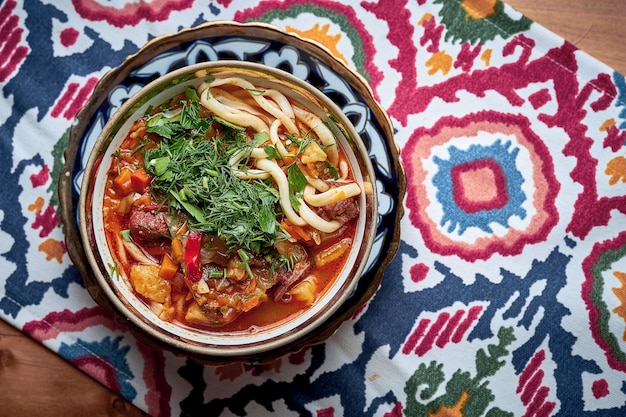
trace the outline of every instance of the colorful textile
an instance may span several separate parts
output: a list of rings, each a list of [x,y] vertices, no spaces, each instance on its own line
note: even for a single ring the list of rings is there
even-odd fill
[[[497,0],[342,1],[266,0],[261,2],[170,0],[114,2],[83,0],[69,2],[4,0],[0,5],[0,316],[152,415],[268,416],[618,416],[626,411],[626,79]],[[398,253],[386,270],[377,294],[326,342],[263,365],[202,366],[190,360],[146,347],[92,300],[68,255],[59,214],[58,179],[74,117],[89,99],[100,77],[155,37],[216,20],[265,22],[321,43],[366,79],[393,122],[407,183]]]

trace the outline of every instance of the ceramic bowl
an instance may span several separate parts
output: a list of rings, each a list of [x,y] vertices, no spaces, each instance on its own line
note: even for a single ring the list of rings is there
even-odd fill
[[[260,64],[237,61],[215,61],[193,65],[168,73],[145,86],[122,105],[105,125],[89,157],[84,174],[78,208],[80,232],[87,258],[102,296],[123,320],[144,340],[155,346],[197,359],[206,363],[219,364],[239,361],[252,362],[271,357],[277,352],[289,352],[291,346],[299,346],[299,341],[315,332],[325,332],[324,325],[352,294],[365,268],[376,234],[377,200],[375,175],[367,150],[353,126],[336,104],[314,87],[284,71]],[[147,110],[181,93],[188,86],[197,86],[208,76],[216,78],[234,75],[245,78],[260,88],[275,88],[325,121],[329,117],[335,122],[329,124],[340,146],[346,153],[357,182],[368,191],[358,197],[359,217],[356,233],[347,262],[338,278],[330,284],[311,306],[287,320],[259,331],[222,332],[209,329],[201,330],[162,320],[133,290],[128,278],[114,271],[115,260],[109,248],[105,234],[102,210],[105,191],[105,179],[115,151],[127,135],[134,121],[143,117]]]

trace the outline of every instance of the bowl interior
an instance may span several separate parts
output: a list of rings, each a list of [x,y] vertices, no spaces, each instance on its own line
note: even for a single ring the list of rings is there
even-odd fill
[[[285,72],[258,64],[234,61],[198,64],[175,71],[147,85],[131,98],[117,111],[104,128],[89,159],[84,176],[79,208],[81,233],[89,262],[105,295],[123,315],[145,334],[165,344],[201,355],[218,356],[254,355],[286,345],[312,331],[328,319],[351,294],[363,271],[374,239],[377,207],[374,172],[365,147],[351,124],[337,106],[320,92],[302,81]],[[184,91],[187,86],[197,86],[205,80],[207,74],[216,78],[235,75],[247,79],[257,86],[276,89],[323,119],[335,121],[328,124],[345,152],[352,167],[356,182],[363,188],[366,183],[372,193],[361,193],[359,200],[360,209],[357,229],[349,257],[339,277],[326,288],[322,296],[309,308],[298,315],[261,331],[251,332],[247,331],[226,333],[219,331],[201,331],[162,320],[135,294],[127,276],[114,276],[111,266],[116,264],[107,244],[102,213],[106,173],[110,166],[114,153],[126,136],[134,121],[142,117],[147,110]]]

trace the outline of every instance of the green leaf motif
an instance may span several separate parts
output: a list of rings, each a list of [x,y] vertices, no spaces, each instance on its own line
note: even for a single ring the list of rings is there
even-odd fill
[[[438,397],[432,398],[446,379],[443,369],[443,365],[433,361],[428,365],[421,364],[412,376],[406,381],[405,390],[407,396],[405,413],[406,417],[415,417],[443,415],[461,415],[465,417],[513,417],[513,413],[508,412],[496,407],[488,408],[495,398],[490,388],[488,378],[495,375],[506,363],[503,359],[510,353],[507,348],[515,339],[513,328],[505,327],[498,330],[498,344],[489,344],[486,353],[484,349],[478,350],[476,354],[476,375],[472,376],[469,372],[458,368],[446,383],[444,393]],[[418,399],[418,389],[422,389]]]

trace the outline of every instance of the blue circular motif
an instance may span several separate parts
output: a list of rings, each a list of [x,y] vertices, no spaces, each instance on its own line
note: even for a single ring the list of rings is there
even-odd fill
[[[522,188],[524,178],[521,172],[517,169],[516,160],[519,153],[519,148],[513,147],[511,141],[504,142],[500,138],[490,145],[474,144],[464,150],[452,145],[448,150],[450,156],[447,160],[434,156],[433,161],[437,164],[438,170],[432,181],[437,190],[436,197],[443,210],[443,214],[439,224],[443,227],[447,224],[447,231],[451,232],[458,228],[458,233],[464,233],[467,229],[474,227],[491,234],[493,230],[490,224],[496,223],[508,228],[511,217],[516,216],[523,219],[527,216],[526,210],[522,205],[528,199]],[[491,159],[501,167],[506,179],[507,202],[503,207],[469,213],[455,204],[452,169],[456,166],[482,159]]]

